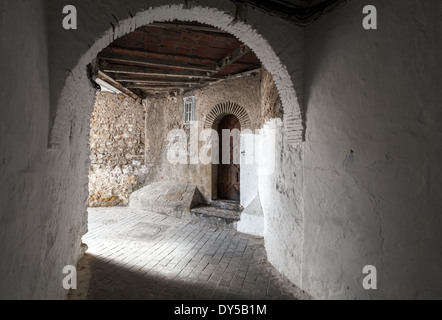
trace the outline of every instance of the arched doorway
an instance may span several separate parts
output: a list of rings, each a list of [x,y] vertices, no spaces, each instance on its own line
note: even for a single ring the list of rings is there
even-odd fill
[[[172,4],[135,10],[130,18],[120,19],[118,23],[105,31],[108,24],[108,19],[97,22],[99,28],[88,31],[87,40],[82,40],[78,33],[62,33],[61,39],[75,34],[70,54],[51,54],[62,59],[53,65],[66,65],[63,72],[57,69],[52,81],[55,85],[51,99],[57,109],[52,112],[54,117],[49,136],[49,146],[55,159],[65,155],[71,155],[72,160],[70,167],[63,165],[70,162],[60,162],[59,172],[68,172],[60,182],[60,186],[66,186],[66,192],[76,196],[70,197],[75,203],[66,202],[70,218],[78,227],[72,251],[74,259],[80,249],[81,237],[87,230],[87,213],[86,208],[88,173],[87,167],[90,154],[88,150],[88,131],[90,123],[90,116],[93,109],[95,93],[91,85],[86,66],[94,60],[99,52],[115,40],[133,31],[138,27],[156,22],[172,21],[176,19],[189,22],[195,21],[213,26],[233,35],[249,47],[257,56],[267,70],[273,75],[281,100],[284,116],[283,121],[285,154],[290,154],[294,145],[300,153],[304,129],[300,107],[294,87],[302,87],[301,81],[294,84],[290,75],[297,72],[297,62],[302,62],[300,54],[294,59],[290,58],[286,67],[275,52],[286,52],[287,43],[275,41],[271,44],[265,39],[272,39],[281,32],[280,28],[272,31],[272,20],[255,18],[250,21],[259,21],[258,25],[250,25],[235,18],[235,13],[225,8],[216,8],[193,6],[185,8],[181,5]],[[300,271],[287,271],[274,244],[286,238],[287,233],[272,232],[276,227],[272,225],[267,228],[266,239],[270,244],[269,259],[280,269],[285,271],[293,282],[300,283]],[[268,198],[262,201],[270,203],[276,189],[273,179],[261,186],[266,190],[261,193]],[[265,208],[268,217],[284,211],[280,208]],[[302,34],[298,34],[291,43],[297,43],[298,38],[302,47]],[[78,169],[72,170],[72,163],[78,164]],[[284,223],[291,226],[295,224],[295,220]],[[71,126],[71,136],[66,128]],[[285,202],[294,200],[286,197]],[[66,46],[53,46],[61,49]],[[90,49],[84,52],[88,44]],[[301,251],[301,245],[295,251]],[[243,195],[245,184],[243,178]],[[280,177],[285,181],[285,175]],[[212,3],[217,7],[218,3]]]
[[[218,174],[217,189],[218,198],[227,200],[240,201],[240,134],[241,126],[240,122],[236,116],[231,114],[222,118],[218,126],[218,132],[220,140],[219,147],[220,153],[220,163],[217,167]]]

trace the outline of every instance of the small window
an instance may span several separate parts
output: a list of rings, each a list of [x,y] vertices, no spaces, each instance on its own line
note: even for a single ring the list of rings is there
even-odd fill
[[[186,97],[188,98],[184,98],[184,124],[187,125],[192,124],[194,121],[195,100],[195,97]]]

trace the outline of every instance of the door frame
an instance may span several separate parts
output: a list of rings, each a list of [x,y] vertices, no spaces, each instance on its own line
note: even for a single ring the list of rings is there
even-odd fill
[[[214,124],[212,128],[219,134],[219,163],[217,164],[212,164],[212,199],[219,199],[219,186],[218,181],[220,166],[222,166],[222,155],[221,151],[222,147],[221,142],[221,137],[219,127],[222,120],[228,116],[232,116],[235,117],[239,124],[239,129],[241,134],[242,125],[241,120],[234,114],[230,113],[226,113],[219,116],[217,120]],[[238,144],[238,152],[241,153],[241,135],[240,133]],[[241,185],[241,175],[239,172],[239,185]],[[241,188],[239,188],[239,199],[236,201],[240,201]],[[239,156],[241,159],[240,153]],[[238,165],[241,166],[241,164]]]

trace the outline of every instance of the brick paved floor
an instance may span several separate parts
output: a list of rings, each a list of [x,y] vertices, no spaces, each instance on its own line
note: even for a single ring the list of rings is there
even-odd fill
[[[233,230],[211,228],[201,224],[128,208],[89,208],[89,232],[82,239],[89,247],[84,258],[80,261],[78,271],[78,289],[72,292],[69,299],[159,299],[166,300],[211,299],[216,300],[285,299],[309,299],[309,296],[294,286],[271,266],[266,258],[263,239],[239,233]]]

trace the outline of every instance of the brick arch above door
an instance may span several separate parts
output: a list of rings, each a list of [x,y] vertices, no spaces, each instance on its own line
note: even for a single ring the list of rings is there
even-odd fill
[[[234,102],[224,102],[216,105],[209,113],[206,118],[204,125],[204,129],[216,128],[219,122],[223,117],[223,116],[231,114],[236,116],[240,122],[241,128],[246,129],[251,128],[251,121],[249,116],[247,112],[243,107],[238,104]]]

